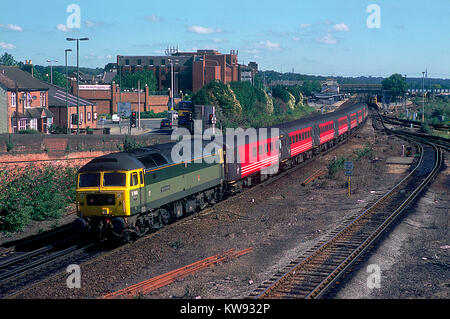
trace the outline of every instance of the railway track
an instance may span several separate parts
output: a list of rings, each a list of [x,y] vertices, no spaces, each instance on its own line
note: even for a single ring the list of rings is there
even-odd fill
[[[0,260],[0,298],[14,294],[18,291],[26,289],[26,286],[41,281],[46,278],[57,269],[62,270],[62,264],[67,266],[70,260],[74,261],[78,263],[82,260],[90,259],[85,253],[87,250],[94,249],[98,243],[79,244],[67,245],[67,247],[61,248],[62,242],[57,243],[36,249],[25,254],[13,256],[4,261]],[[258,187],[265,187],[286,175],[294,172],[314,160],[316,155],[295,166],[280,173],[265,181],[255,185],[251,189]],[[183,219],[178,222],[187,223],[191,220],[215,211],[213,206],[199,213]],[[346,140],[336,144],[326,150],[321,152],[319,156],[324,156],[336,148],[348,142],[348,139],[356,133],[355,130]],[[313,179],[325,173],[321,171],[318,175],[314,175]],[[128,245],[124,245],[116,249],[122,249]],[[28,240],[27,244],[33,243],[33,240]],[[240,193],[233,196],[240,196]],[[153,235],[153,231],[148,235]],[[114,253],[115,250],[109,251]],[[170,227],[171,225],[165,226]]]
[[[27,252],[17,252],[0,261],[0,297],[3,298],[16,291],[34,282],[38,281],[52,273],[59,270],[63,267],[69,265],[72,260],[81,260],[87,256],[91,256],[91,250],[98,246],[99,242],[80,242],[80,235],[73,235],[73,236],[57,241],[53,243]]]
[[[438,146],[422,138],[402,135],[416,143],[421,151],[420,159],[416,167],[399,183],[391,190],[340,230],[332,233],[324,240],[292,262],[255,290],[249,297],[261,299],[270,298],[320,298],[337,282],[358,259],[364,253],[374,244],[379,237],[414,200],[418,195],[433,179],[438,173],[442,163],[442,151]]]

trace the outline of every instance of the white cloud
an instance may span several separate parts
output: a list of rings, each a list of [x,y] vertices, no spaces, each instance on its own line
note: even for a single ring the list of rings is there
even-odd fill
[[[85,25],[89,28],[96,27],[100,27],[105,25],[105,23],[100,21],[86,20]]]
[[[272,42],[269,40],[265,40],[267,41],[263,41],[256,44],[256,47],[270,51],[280,51],[281,49],[281,45],[278,43]]]
[[[159,22],[163,19],[161,17],[154,14],[150,15],[145,17],[145,18],[147,21],[154,22]]]
[[[300,24],[300,28],[308,28],[312,26],[311,24]]]
[[[1,42],[0,43],[0,48],[9,50],[10,49],[14,49],[17,47],[14,45],[9,43]]]
[[[23,31],[22,27],[21,27],[17,25],[11,24],[5,24],[7,25],[0,24],[0,27],[11,31],[21,32]]]
[[[294,42],[295,40],[297,42],[301,40],[301,38],[297,36],[295,36],[292,38]]]
[[[339,23],[341,24],[336,24],[333,26],[333,30],[337,32],[346,32],[350,31],[350,28],[344,23]]]
[[[66,26],[68,25],[63,24],[59,24],[55,27],[60,31],[67,32],[72,30],[73,29]]]
[[[209,34],[216,33],[220,33],[223,31],[220,29],[216,29],[199,26],[190,26],[188,29],[189,32],[200,34]]]
[[[327,33],[324,37],[317,39],[317,42],[328,44],[336,44],[337,42],[337,40],[329,33]]]

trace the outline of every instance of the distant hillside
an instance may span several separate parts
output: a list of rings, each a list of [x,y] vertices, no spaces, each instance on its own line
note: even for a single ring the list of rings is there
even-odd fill
[[[101,68],[92,68],[80,67],[79,70],[84,74],[89,75],[93,75],[95,76],[103,73],[105,69]],[[40,72],[47,72],[50,70],[50,66],[34,65],[35,70],[37,70]],[[57,65],[59,66],[53,66],[53,71],[56,71],[60,73],[65,74],[65,66],[61,66]],[[68,73],[75,72],[77,70],[76,66],[68,66]]]

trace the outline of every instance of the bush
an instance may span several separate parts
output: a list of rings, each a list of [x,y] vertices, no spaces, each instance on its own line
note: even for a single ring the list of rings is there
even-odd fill
[[[343,157],[338,157],[334,159],[328,164],[328,171],[329,175],[333,176],[336,173],[344,168],[344,162],[347,161],[347,158]]]
[[[26,129],[25,130],[21,130],[20,129],[19,134],[40,134],[40,132],[34,129]]]
[[[50,218],[59,218],[69,204],[75,201],[76,177],[77,168],[73,167],[61,167],[50,165],[47,166],[18,168],[0,171],[0,230],[5,231],[15,231],[22,230],[32,220],[38,221]]]

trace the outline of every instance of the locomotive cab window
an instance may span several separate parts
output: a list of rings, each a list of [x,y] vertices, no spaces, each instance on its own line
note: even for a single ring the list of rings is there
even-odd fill
[[[124,173],[119,173],[114,172],[110,173],[104,173],[103,182],[103,186],[126,186],[126,174]]]
[[[139,184],[138,178],[138,174],[136,173],[132,173],[130,181],[130,186],[135,186]]]
[[[100,173],[83,173],[85,174],[81,174],[79,178],[79,187],[96,187],[100,186]]]

